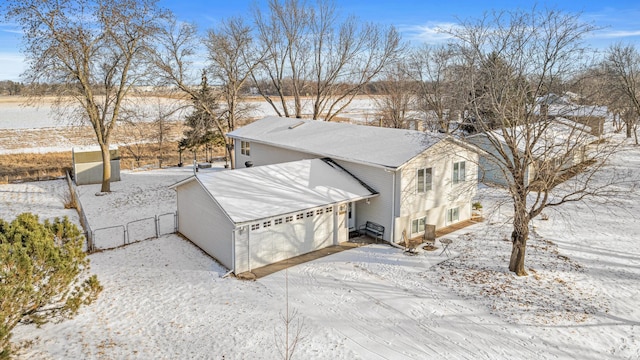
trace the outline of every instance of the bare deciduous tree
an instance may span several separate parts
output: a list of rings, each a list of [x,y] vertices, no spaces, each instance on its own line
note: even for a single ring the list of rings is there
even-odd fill
[[[240,121],[247,119],[251,109],[249,102],[243,101],[243,93],[253,70],[259,65],[263,57],[253,46],[253,40],[250,27],[240,18],[232,18],[222,22],[220,26],[214,29],[210,29],[205,44],[208,50],[210,65],[210,70],[214,83],[219,86],[222,105],[222,117],[226,123],[226,131],[233,131]],[[227,157],[230,161],[232,168],[236,168],[232,142],[226,142]]]
[[[379,86],[381,94],[374,98],[377,114],[380,119],[381,125],[386,127],[403,129],[411,127],[408,121],[423,121],[422,117],[418,118],[416,111],[417,107],[416,100],[415,82],[408,77],[405,63],[399,62],[385,70],[385,75],[379,82]],[[415,128],[417,131],[419,127],[417,123]]]
[[[254,85],[279,116],[303,117],[303,100],[308,94],[311,104],[311,118],[330,121],[346,107],[388,64],[393,62],[402,51],[400,36],[394,27],[386,28],[373,24],[361,24],[353,17],[346,18],[343,22],[339,22],[335,7],[328,1],[319,0],[314,8],[299,0],[270,0],[268,14],[256,9],[257,44],[266,57],[253,74]],[[293,97],[293,106],[287,101],[287,96]]]
[[[65,107],[78,106],[81,110],[73,113],[82,115],[82,119],[91,123],[102,153],[103,171],[102,192],[109,192],[111,172],[109,147],[112,133],[118,121],[123,101],[130,89],[148,74],[144,62],[148,48],[153,45],[148,41],[158,29],[158,20],[165,14],[156,6],[157,0],[104,0],[100,1],[84,0],[41,1],[36,0],[8,0],[4,2],[5,18],[18,21],[24,33],[25,53],[29,66],[24,76],[27,83],[43,83],[64,84],[57,88],[58,104]]]
[[[456,119],[458,114],[464,106],[465,94],[459,92],[461,88],[457,77],[461,70],[456,64],[457,58],[452,48],[448,46],[434,46],[424,45],[413,50],[409,57],[408,74],[417,84],[416,91],[418,98],[418,103],[422,111],[435,121],[430,121],[430,130],[439,130],[450,131],[450,123]]]
[[[246,74],[254,65],[250,64],[254,55],[249,53],[251,40],[246,37],[248,29],[240,20],[231,20],[226,22],[217,30],[210,30],[209,39],[205,43],[209,48],[211,65],[204,64],[204,67],[211,67],[217,80],[221,83],[222,90],[203,91],[201,87],[195,86],[194,59],[201,40],[198,36],[196,27],[192,24],[180,23],[175,19],[170,19],[167,25],[157,38],[159,46],[153,57],[153,62],[158,70],[158,79],[163,84],[175,86],[193,102],[197,111],[207,115],[212,124],[222,137],[228,158],[231,162],[231,167],[235,169],[235,160],[233,156],[233,141],[225,135],[235,129],[237,117],[242,113],[243,108],[240,102],[240,92],[246,80]],[[225,103],[226,109],[221,109],[219,105],[220,99]],[[225,46],[219,50],[217,46]]]
[[[487,156],[504,172],[514,209],[511,258],[508,269],[519,275],[526,275],[525,256],[530,222],[546,208],[602,194],[606,188],[592,182],[591,174],[599,169],[603,160],[610,152],[600,152],[598,146],[591,144],[594,148],[586,153],[582,150],[590,139],[580,124],[562,124],[566,120],[540,115],[537,100],[563,80],[579,74],[588,63],[581,40],[595,29],[592,25],[582,22],[578,15],[533,9],[529,12],[523,11],[490,13],[478,20],[466,21],[449,32],[455,39],[454,45],[466,68],[465,80],[460,83],[469,95],[468,115],[475,119],[475,127],[492,147]],[[571,184],[560,188],[556,186],[568,167],[573,165],[575,157],[596,162],[572,180]],[[565,129],[563,134],[557,133],[559,128]]]
[[[634,45],[629,45],[615,44],[609,48],[606,59],[604,63],[607,75],[611,77],[612,91],[611,95],[617,99],[623,104],[621,114],[626,126],[626,134],[629,139],[634,134],[636,144],[638,144],[637,126],[640,115],[640,54]]]

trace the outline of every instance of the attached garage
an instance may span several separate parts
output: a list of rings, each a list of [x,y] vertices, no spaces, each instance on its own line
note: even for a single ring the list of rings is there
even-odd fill
[[[346,241],[348,236],[347,208],[349,204],[377,196],[377,192],[359,180],[329,159],[311,159],[235,170],[201,173],[172,186],[177,191],[178,207],[178,228],[181,233],[206,252],[237,274]]]

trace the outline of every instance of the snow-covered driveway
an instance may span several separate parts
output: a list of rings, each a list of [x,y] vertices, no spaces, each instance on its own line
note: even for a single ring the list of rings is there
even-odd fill
[[[285,277],[288,277],[290,306],[298,310],[306,325],[312,323],[340,335],[345,345],[362,359],[405,359],[445,358],[449,359],[536,358],[572,358],[572,351],[551,339],[540,338],[518,325],[508,324],[489,313],[487,307],[453,295],[430,279],[442,275],[426,268],[423,256],[408,256],[394,248],[382,245],[371,245],[364,248],[353,249],[289,269],[288,274],[280,272],[258,280],[281,298],[285,298]]]

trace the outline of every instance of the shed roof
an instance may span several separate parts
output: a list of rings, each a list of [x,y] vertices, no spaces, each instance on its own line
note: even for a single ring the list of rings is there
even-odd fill
[[[261,143],[332,158],[375,166],[396,169],[438,142],[444,139],[445,135],[428,133],[412,130],[384,128],[378,127],[304,119],[275,117],[271,116],[257,121],[231,132],[227,135],[233,138]]]
[[[226,171],[202,173],[173,185],[174,189],[196,179],[221,207],[233,222],[237,224],[295,212],[341,202],[359,200],[376,196],[377,193],[330,160],[311,159]]]

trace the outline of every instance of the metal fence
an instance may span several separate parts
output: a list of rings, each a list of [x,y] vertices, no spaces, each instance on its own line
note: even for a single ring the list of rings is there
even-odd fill
[[[100,228],[92,230],[90,237],[92,240],[89,247],[90,252],[115,248],[140,241],[157,238],[163,235],[174,233],[177,231],[176,218],[177,220],[177,213],[173,212],[135,220],[131,221],[126,224]]]

